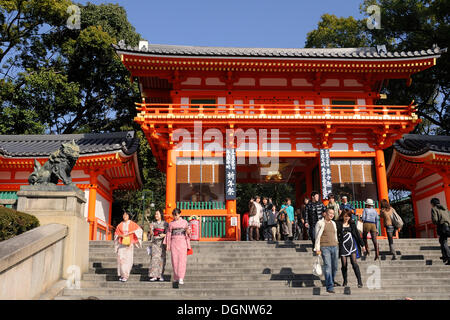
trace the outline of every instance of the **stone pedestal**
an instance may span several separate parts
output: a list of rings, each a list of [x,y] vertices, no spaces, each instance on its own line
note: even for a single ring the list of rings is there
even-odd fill
[[[17,194],[18,198],[18,203],[17,210],[34,215],[39,221],[41,225],[56,223],[68,226],[68,234],[64,241],[63,272],[62,278],[67,279],[69,266],[79,266],[81,274],[87,272],[89,267],[89,225],[84,216],[84,208],[86,200],[82,191],[75,186],[64,186],[50,185],[48,186],[22,186],[20,190]],[[70,274],[74,271],[69,270]]]

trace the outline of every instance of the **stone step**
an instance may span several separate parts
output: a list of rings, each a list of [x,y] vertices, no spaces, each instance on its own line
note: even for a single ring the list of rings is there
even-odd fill
[[[213,258],[215,257],[240,259],[244,257],[261,257],[262,255],[265,257],[283,257],[306,256],[312,256],[312,251],[300,251],[281,249],[283,250],[265,250],[261,252],[253,250],[245,253],[233,251],[212,252],[194,251],[194,255],[191,257],[200,256],[205,256]],[[397,249],[396,252],[399,255],[410,255],[433,256],[441,256],[441,251],[439,247],[435,250],[401,250]],[[91,251],[89,255],[90,258],[98,258],[116,256],[115,251],[106,250],[104,251]],[[135,257],[139,256],[141,257],[148,256],[147,251],[143,249],[138,249],[133,252]],[[390,251],[381,249],[380,251],[380,255],[390,255]],[[375,254],[375,250],[370,250],[370,255]]]
[[[212,274],[251,274],[273,274],[271,275],[292,273],[299,274],[311,274],[311,266],[290,266],[275,267],[243,268],[210,268],[203,266],[200,268],[187,268],[186,275]],[[437,272],[450,270],[450,267],[446,265],[437,265],[427,266],[423,265],[411,266],[412,265],[404,266],[391,266],[387,265],[380,269],[382,273],[402,272]],[[117,266],[115,265],[108,268],[89,268],[88,273],[106,274],[117,274]],[[139,274],[148,274],[148,267],[142,267],[134,266],[130,273]],[[360,264],[361,272],[365,272],[366,268]],[[170,273],[172,272],[171,268],[166,268],[166,273]]]
[[[450,294],[434,293],[422,293],[406,294],[377,294],[373,293],[369,295],[358,295],[356,298],[354,291],[353,294],[329,294],[325,293],[320,295],[301,296],[300,299],[305,300],[368,300],[372,301],[377,300],[404,300],[407,298],[415,300],[450,300]],[[296,295],[284,296],[246,296],[232,295],[234,296],[220,297],[210,297],[206,296],[202,297],[180,296],[176,296],[176,300],[218,300],[216,299],[225,300],[236,301],[236,304],[246,300],[262,301],[271,300],[300,300]],[[167,297],[163,296],[158,297],[138,296],[109,296],[97,295],[96,298],[100,300],[167,300]],[[72,295],[70,296],[61,296],[55,297],[55,300],[84,300],[91,296],[83,295]],[[234,303],[228,303],[229,306]],[[184,304],[180,303],[180,307]]]
[[[325,285],[324,280],[316,279],[294,280],[272,280],[246,281],[230,279],[227,281],[194,281],[190,278],[186,280],[184,288],[227,288],[263,288],[308,287],[319,287]],[[169,281],[161,282],[158,281],[152,282],[146,280],[140,281],[134,281],[130,279],[125,283],[118,281],[88,281],[84,280],[80,282],[80,287],[84,289],[91,288],[124,288],[147,289],[172,288],[173,283]],[[381,281],[381,288],[402,285],[424,285],[423,279],[383,279]],[[426,285],[443,285],[450,286],[450,278],[433,278],[426,281]],[[349,275],[348,286],[355,288],[357,287],[357,282],[354,275]],[[334,279],[342,285],[343,280],[341,276]],[[365,279],[363,277],[363,284]]]
[[[289,268],[302,267],[311,269],[314,261],[313,257],[309,258],[305,258],[272,259],[254,258],[256,259],[244,259],[240,262],[236,262],[235,260],[214,261],[204,260],[200,258],[190,260],[188,257],[187,269],[218,269],[229,268],[233,269],[250,268],[254,269],[275,268]],[[391,267],[438,266],[445,266],[440,259],[403,260],[399,259],[393,261],[389,258],[385,260],[379,260],[375,262],[370,258],[366,260],[359,260],[358,263],[361,267],[366,267],[369,265],[377,265],[382,268],[387,267]],[[117,267],[117,258],[106,258],[102,260],[90,261],[88,264],[94,268],[104,269],[115,268]],[[134,259],[133,264],[135,268],[148,268],[151,260],[147,259]],[[170,258],[166,260],[166,268],[171,268],[171,260]],[[338,262],[338,267],[340,267],[340,262]]]
[[[282,280],[319,280],[319,278],[310,273],[311,274],[295,274],[287,273],[285,274],[235,274],[231,275],[223,274],[214,274],[206,275],[202,274],[198,275],[189,275],[189,279],[194,282],[229,281],[253,281]],[[396,280],[400,281],[407,280],[417,280],[422,279],[427,284],[429,280],[436,279],[450,279],[450,268],[448,271],[432,272],[398,272],[382,273],[382,280]],[[118,279],[117,272],[110,274],[100,274],[88,273],[83,275],[82,279],[86,281],[100,282],[105,281],[117,281]],[[131,282],[147,281],[148,279],[147,273],[142,274],[131,274],[128,281]],[[167,281],[171,281],[171,276],[167,270],[164,275],[164,279]],[[349,268],[348,273],[350,282],[353,277],[353,270]],[[341,273],[339,269],[335,279],[341,279]],[[362,272],[362,276],[366,276],[366,273]]]
[[[300,296],[308,296],[320,294],[327,294],[325,287],[298,287],[270,288],[270,290],[263,288],[202,288],[196,289],[186,288],[181,284],[178,289],[171,288],[169,289],[162,288],[150,289],[148,288],[144,289],[131,287],[111,288],[64,289],[63,294],[68,296],[71,295],[80,296],[78,295],[93,296],[101,295],[104,296],[147,296],[151,298],[159,296],[164,296],[168,298],[177,298],[181,296],[200,297],[224,297],[236,295],[245,296],[289,296],[293,295]],[[397,286],[382,287],[381,289],[353,288],[335,287],[335,291],[340,294],[347,292],[351,292],[356,297],[363,295],[386,293],[406,293],[410,294],[419,293],[437,293],[450,294],[450,286],[440,285],[399,285]]]

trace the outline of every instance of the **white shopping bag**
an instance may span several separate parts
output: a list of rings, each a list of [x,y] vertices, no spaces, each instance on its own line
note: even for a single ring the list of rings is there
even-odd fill
[[[313,274],[319,277],[323,274],[322,265],[323,267],[323,261],[321,256],[319,255],[317,255],[315,260],[313,264]]]

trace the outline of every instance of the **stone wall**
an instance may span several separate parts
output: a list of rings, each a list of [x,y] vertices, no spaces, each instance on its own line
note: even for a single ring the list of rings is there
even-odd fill
[[[63,272],[64,245],[68,234],[68,226],[60,224],[48,224],[29,231],[10,239],[0,242],[0,299],[4,300],[19,299],[38,299],[42,294],[48,290],[58,281],[62,278]]]

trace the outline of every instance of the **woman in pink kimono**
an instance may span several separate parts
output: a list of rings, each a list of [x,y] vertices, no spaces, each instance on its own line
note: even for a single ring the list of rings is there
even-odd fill
[[[119,281],[126,282],[130,274],[133,264],[134,246],[141,247],[142,238],[143,230],[134,222],[129,219],[129,214],[125,212],[123,214],[123,221],[117,226],[114,237],[114,243],[115,251],[117,254],[117,259],[118,265],[117,269],[119,278]],[[129,238],[129,243],[124,243],[124,238]]]
[[[180,209],[176,208],[172,212],[174,219],[169,225],[168,231],[164,240],[164,244],[166,244],[167,251],[171,251],[171,258],[174,276],[174,282],[178,282],[178,284],[184,284],[183,280],[185,276],[187,259],[187,251],[191,249],[190,240],[191,229],[190,228],[187,221],[181,218],[181,213]]]

